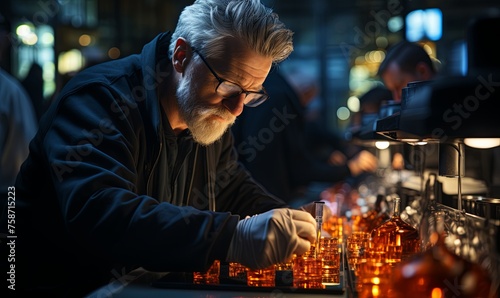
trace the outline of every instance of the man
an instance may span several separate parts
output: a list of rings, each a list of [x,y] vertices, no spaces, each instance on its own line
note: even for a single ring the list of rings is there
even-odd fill
[[[397,102],[401,101],[402,89],[406,87],[408,83],[416,81],[425,81],[433,79],[436,74],[436,69],[430,57],[424,49],[418,44],[406,41],[401,41],[390,48],[385,58],[380,65],[378,70],[378,74],[382,79],[385,85],[393,93],[393,100]]]
[[[216,260],[238,262],[250,268],[264,268],[307,251],[315,236],[315,221],[309,213],[285,208],[286,204],[263,190],[238,163],[229,127],[245,106],[254,107],[268,99],[262,85],[272,65],[285,59],[292,50],[292,34],[269,8],[264,7],[259,0],[198,0],[183,10],[173,34],[161,34],[143,48],[141,54],[95,66],[84,71],[68,83],[43,118],[16,184],[16,235],[16,285],[37,294],[43,290],[57,296],[81,296],[107,283],[119,273],[139,267],[156,271],[204,271]]]
[[[28,151],[29,143],[35,134],[37,127],[37,122],[34,110],[29,97],[19,81],[4,70],[0,68],[0,188],[0,193],[5,200],[2,200],[2,211],[5,211],[9,186],[13,187],[17,175],[21,165],[28,155]]]
[[[254,178],[273,194],[285,200],[292,206],[298,207],[314,200],[319,200],[319,192],[308,189],[313,182],[325,183],[329,186],[334,183],[368,172],[374,172],[377,167],[377,160],[375,156],[366,150],[362,150],[342,165],[334,165],[316,158],[307,146],[307,137],[305,131],[305,108],[300,99],[301,94],[281,72],[278,68],[273,68],[263,85],[272,98],[257,109],[246,109],[232,129],[235,138],[240,160],[251,173]]]
[[[6,212],[5,208],[8,203],[9,187],[13,187],[17,175],[21,165],[28,155],[28,149],[29,143],[35,134],[37,129],[37,121],[35,112],[28,94],[18,79],[14,77],[8,72],[0,67],[0,195],[2,199],[1,212]],[[10,35],[10,22],[0,14],[0,62],[4,62],[11,48]]]
[[[408,83],[418,81],[427,81],[432,79],[436,76],[437,71],[433,62],[429,55],[424,48],[417,44],[403,40],[390,48],[387,53],[385,58],[380,65],[378,70],[378,74],[381,78],[384,84],[391,92],[394,101],[401,102],[402,90],[406,87]],[[401,152],[394,152],[392,160],[392,168],[396,170],[402,170],[405,166],[405,161]],[[403,150],[413,150],[409,145],[405,144]],[[401,148],[394,149],[401,151]]]

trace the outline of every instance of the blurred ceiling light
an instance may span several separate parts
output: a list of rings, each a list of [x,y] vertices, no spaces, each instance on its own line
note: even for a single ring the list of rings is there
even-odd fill
[[[350,115],[350,112],[348,108],[346,107],[340,107],[337,111],[337,115],[338,119],[343,120],[345,120],[349,119]]]
[[[391,17],[388,21],[388,29],[392,32],[396,32],[402,29],[404,24],[403,20],[401,16],[393,16],[395,17]]]
[[[31,27],[30,25],[26,24],[20,24],[16,29],[16,34],[20,37],[26,36],[32,32]]]
[[[376,50],[378,51],[372,51],[371,57],[372,61],[377,62],[381,62],[385,56],[385,55],[382,51]]]
[[[347,99],[347,107],[353,112],[359,112],[360,107],[360,103],[359,98],[355,96],[352,96]]]
[[[90,45],[92,41],[92,37],[90,35],[86,34],[82,34],[79,38],[79,43],[80,45],[85,47]]]
[[[369,72],[368,68],[364,65],[356,65],[352,67],[350,72],[352,77],[354,78],[361,79],[368,79],[369,77]]]
[[[44,81],[51,81],[55,79],[55,65],[53,62],[49,61],[48,61],[43,64],[43,77]]]
[[[113,47],[108,50],[108,54],[109,58],[114,59],[115,59],[119,58],[121,54],[120,50],[116,47]]]
[[[54,35],[52,33],[48,32],[44,32],[41,36],[40,40],[42,44],[44,44],[46,46],[52,46],[54,42]]]
[[[20,25],[16,28],[16,33],[21,41],[23,43],[27,45],[34,45],[38,42],[38,37],[35,32],[34,29],[33,25],[29,23],[25,23]]]
[[[415,146],[423,146],[428,144],[428,142],[426,141],[415,139],[401,139],[400,141],[407,143],[410,145]]]
[[[482,149],[487,149],[495,147],[500,146],[500,138],[465,138],[464,141],[465,144],[470,147]]]
[[[37,35],[33,32],[32,33],[25,37],[24,37],[21,39],[24,44],[29,45],[35,45],[37,43],[38,39]]]
[[[83,67],[83,57],[81,53],[78,49],[73,49],[66,52],[62,52],[59,56],[58,61],[58,72],[62,74],[65,74],[78,71]]]
[[[382,150],[386,149],[390,146],[390,142],[388,141],[376,141],[375,143],[375,147],[378,149]]]

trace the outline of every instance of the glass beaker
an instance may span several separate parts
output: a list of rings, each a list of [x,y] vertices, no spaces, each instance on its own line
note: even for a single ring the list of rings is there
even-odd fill
[[[400,206],[401,202],[399,197],[394,198],[394,210],[390,219],[371,231],[371,237],[375,248],[383,250],[391,253],[388,253],[387,258],[392,260],[392,263],[396,263],[399,261],[399,257],[394,254],[401,250],[401,261],[407,259],[421,251],[421,244],[418,230],[401,219],[400,214]],[[401,246],[400,250],[399,248],[393,246]]]
[[[311,246],[311,249],[307,252],[301,255],[294,255],[293,260],[293,286],[297,288],[312,289],[314,288],[321,289],[325,287],[322,283],[322,259],[316,256],[315,250],[315,246]]]
[[[219,284],[220,265],[220,261],[216,259],[206,272],[193,272],[193,283],[198,284]]]
[[[275,285],[275,267],[273,264],[272,266],[262,269],[252,269],[248,268],[247,271],[247,284],[248,286],[259,287],[274,287]]]

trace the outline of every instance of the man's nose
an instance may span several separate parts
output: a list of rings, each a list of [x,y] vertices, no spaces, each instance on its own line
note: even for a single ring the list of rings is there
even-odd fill
[[[223,99],[223,105],[227,108],[229,112],[235,116],[239,116],[243,111],[246,94],[242,93],[237,96],[232,97]]]

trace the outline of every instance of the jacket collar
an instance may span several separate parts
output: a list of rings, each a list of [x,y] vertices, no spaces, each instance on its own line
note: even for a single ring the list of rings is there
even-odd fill
[[[159,137],[162,130],[163,132],[161,117],[161,106],[159,101],[157,89],[165,79],[171,75],[172,68],[169,64],[168,51],[171,36],[171,32],[165,32],[158,35],[150,42],[144,46],[141,55],[141,64],[143,79],[142,85],[144,88],[146,103],[146,107],[151,117],[150,121]]]

